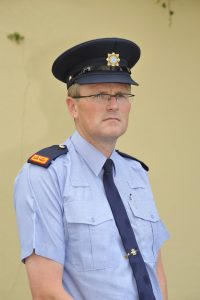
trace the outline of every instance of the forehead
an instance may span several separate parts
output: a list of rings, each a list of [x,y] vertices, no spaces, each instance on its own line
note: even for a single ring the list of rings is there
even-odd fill
[[[129,84],[113,83],[96,83],[98,84],[94,84],[80,85],[80,92],[115,92],[129,92],[131,90],[131,86]]]

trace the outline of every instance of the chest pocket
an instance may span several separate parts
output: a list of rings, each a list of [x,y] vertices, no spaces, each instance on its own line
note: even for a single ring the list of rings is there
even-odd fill
[[[156,244],[158,237],[157,231],[159,224],[160,220],[153,198],[151,191],[147,191],[145,187],[142,184],[137,187],[129,183],[131,194],[129,201],[129,206],[132,213],[132,217],[131,221],[133,229],[137,239],[138,245],[142,254],[144,260],[149,263],[154,264],[156,260],[157,253],[156,252]]]
[[[117,260],[119,248],[116,244],[117,242],[116,233],[116,229],[112,214],[109,205],[102,194],[100,200],[98,195],[93,196],[90,190],[90,188],[85,186],[86,187],[75,187],[71,197],[64,203],[64,211],[66,220],[68,235],[68,244],[66,250],[66,260],[78,271],[85,271],[109,268],[113,267],[117,264]],[[77,193],[83,197],[76,197]]]

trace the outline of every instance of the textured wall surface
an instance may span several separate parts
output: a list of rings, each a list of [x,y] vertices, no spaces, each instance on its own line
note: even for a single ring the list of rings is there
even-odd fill
[[[134,71],[134,77],[141,85],[132,89],[136,96],[133,104],[128,133],[118,142],[118,148],[144,160],[150,167],[150,179],[159,211],[171,234],[171,238],[162,249],[168,281],[170,300],[200,300],[200,292],[198,279],[200,270],[200,247],[199,232],[200,222],[199,213],[200,209],[199,168],[200,91],[199,86],[200,54],[200,0],[177,0],[171,1],[174,14],[171,27],[168,23],[167,11],[153,0],[98,1],[86,0],[82,1],[60,0],[0,0],[0,83],[1,87],[0,110],[0,134],[1,138],[0,157],[0,300],[26,300],[31,299],[24,267],[19,258],[19,246],[12,197],[14,179],[21,166],[31,154],[42,147],[61,142],[73,132],[73,123],[69,116],[65,107],[66,90],[64,85],[54,79],[51,73],[51,64],[55,57],[67,48],[75,44],[92,38],[116,36],[132,39],[142,47],[142,56]],[[25,38],[22,43],[17,44],[8,39],[7,34],[19,31]]]

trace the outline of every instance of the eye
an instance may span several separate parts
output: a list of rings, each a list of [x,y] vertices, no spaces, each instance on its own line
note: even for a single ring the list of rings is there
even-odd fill
[[[100,94],[96,94],[95,97],[96,100],[101,101],[107,100],[108,96],[107,94],[99,93]]]
[[[127,95],[125,94],[120,93],[116,94],[116,97],[117,101],[123,101],[127,99]]]
[[[102,96],[102,94],[96,94],[95,97],[97,100],[101,100]]]

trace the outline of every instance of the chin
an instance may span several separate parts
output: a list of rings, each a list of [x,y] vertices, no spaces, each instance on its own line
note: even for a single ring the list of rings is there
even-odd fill
[[[105,133],[105,137],[113,139],[117,139],[126,132],[124,131],[126,130],[121,131],[123,130],[110,130],[109,132]]]

